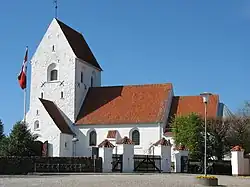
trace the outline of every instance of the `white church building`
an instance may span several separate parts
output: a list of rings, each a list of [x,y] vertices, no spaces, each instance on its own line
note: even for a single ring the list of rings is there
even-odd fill
[[[30,103],[29,110],[26,116],[26,121],[32,133],[36,135],[39,141],[48,143],[46,154],[48,156],[63,156],[67,157],[76,156],[90,156],[98,154],[98,145],[106,139],[115,145],[121,138],[128,137],[135,143],[134,150],[134,154],[150,154],[150,147],[159,140],[164,137],[173,143],[172,135],[169,129],[169,119],[174,116],[183,115],[195,112],[204,115],[204,104],[200,95],[194,96],[175,96],[172,83],[117,86],[102,86],[101,80],[102,69],[85,40],[81,34],[57,19],[53,19],[41,41],[36,51],[31,60],[31,70]],[[207,113],[209,117],[223,116],[223,104],[219,102],[219,95],[212,95],[209,100]]]

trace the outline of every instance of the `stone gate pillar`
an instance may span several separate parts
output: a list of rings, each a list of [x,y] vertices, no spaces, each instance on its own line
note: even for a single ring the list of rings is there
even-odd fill
[[[125,136],[125,137],[117,142],[117,144],[119,147],[118,149],[122,151],[123,156],[122,165],[122,172],[127,173],[132,173],[134,170],[134,143],[129,138]]]
[[[102,159],[102,164],[103,172],[105,173],[112,172],[112,157],[114,145],[111,143],[106,139],[106,140],[103,141],[103,142],[98,145],[99,149],[99,157],[103,158]]]
[[[236,146],[232,148],[231,153],[231,163],[232,171],[232,175],[237,176],[241,175],[245,175],[245,174],[244,170],[248,170],[244,168],[249,168],[249,163],[245,167],[244,159],[244,149],[241,148],[243,147],[237,146]]]
[[[178,173],[182,172],[181,170],[182,166],[182,162],[181,158],[184,157],[188,157],[188,155],[189,151],[184,147],[186,146],[177,146],[175,149],[174,155],[175,153],[174,165],[175,169],[174,167],[174,171]]]
[[[161,171],[166,173],[167,172],[171,172],[171,145],[170,140],[165,140],[167,139],[163,138],[161,139],[154,144],[155,148],[154,146],[154,154],[162,156],[161,157]]]

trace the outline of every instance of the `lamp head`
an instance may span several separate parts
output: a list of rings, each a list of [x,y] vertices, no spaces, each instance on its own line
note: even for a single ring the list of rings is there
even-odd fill
[[[203,103],[208,103],[209,99],[209,95],[210,96],[213,94],[208,92],[204,92],[199,95],[201,95],[203,99]]]
[[[76,142],[79,141],[75,136],[72,140],[72,142]]]

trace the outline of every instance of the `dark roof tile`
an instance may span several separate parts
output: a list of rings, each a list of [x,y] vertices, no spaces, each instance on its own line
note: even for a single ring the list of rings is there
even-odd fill
[[[83,60],[88,63],[101,70],[103,70],[102,69],[97,61],[88,45],[83,36],[83,35],[67,25],[60,21],[61,20],[56,19],[62,30],[69,43],[75,54],[79,59]]]
[[[57,107],[54,103],[54,102],[48,100],[42,99],[40,97],[40,100],[46,110],[50,116],[53,120],[54,122],[62,133],[69,134],[74,134],[66,122],[61,113]]]

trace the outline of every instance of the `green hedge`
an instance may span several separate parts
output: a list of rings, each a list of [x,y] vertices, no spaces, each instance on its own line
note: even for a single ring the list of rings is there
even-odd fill
[[[34,172],[102,172],[102,159],[100,158],[94,159],[87,157],[0,157],[0,175],[9,175],[22,174],[26,174]]]

